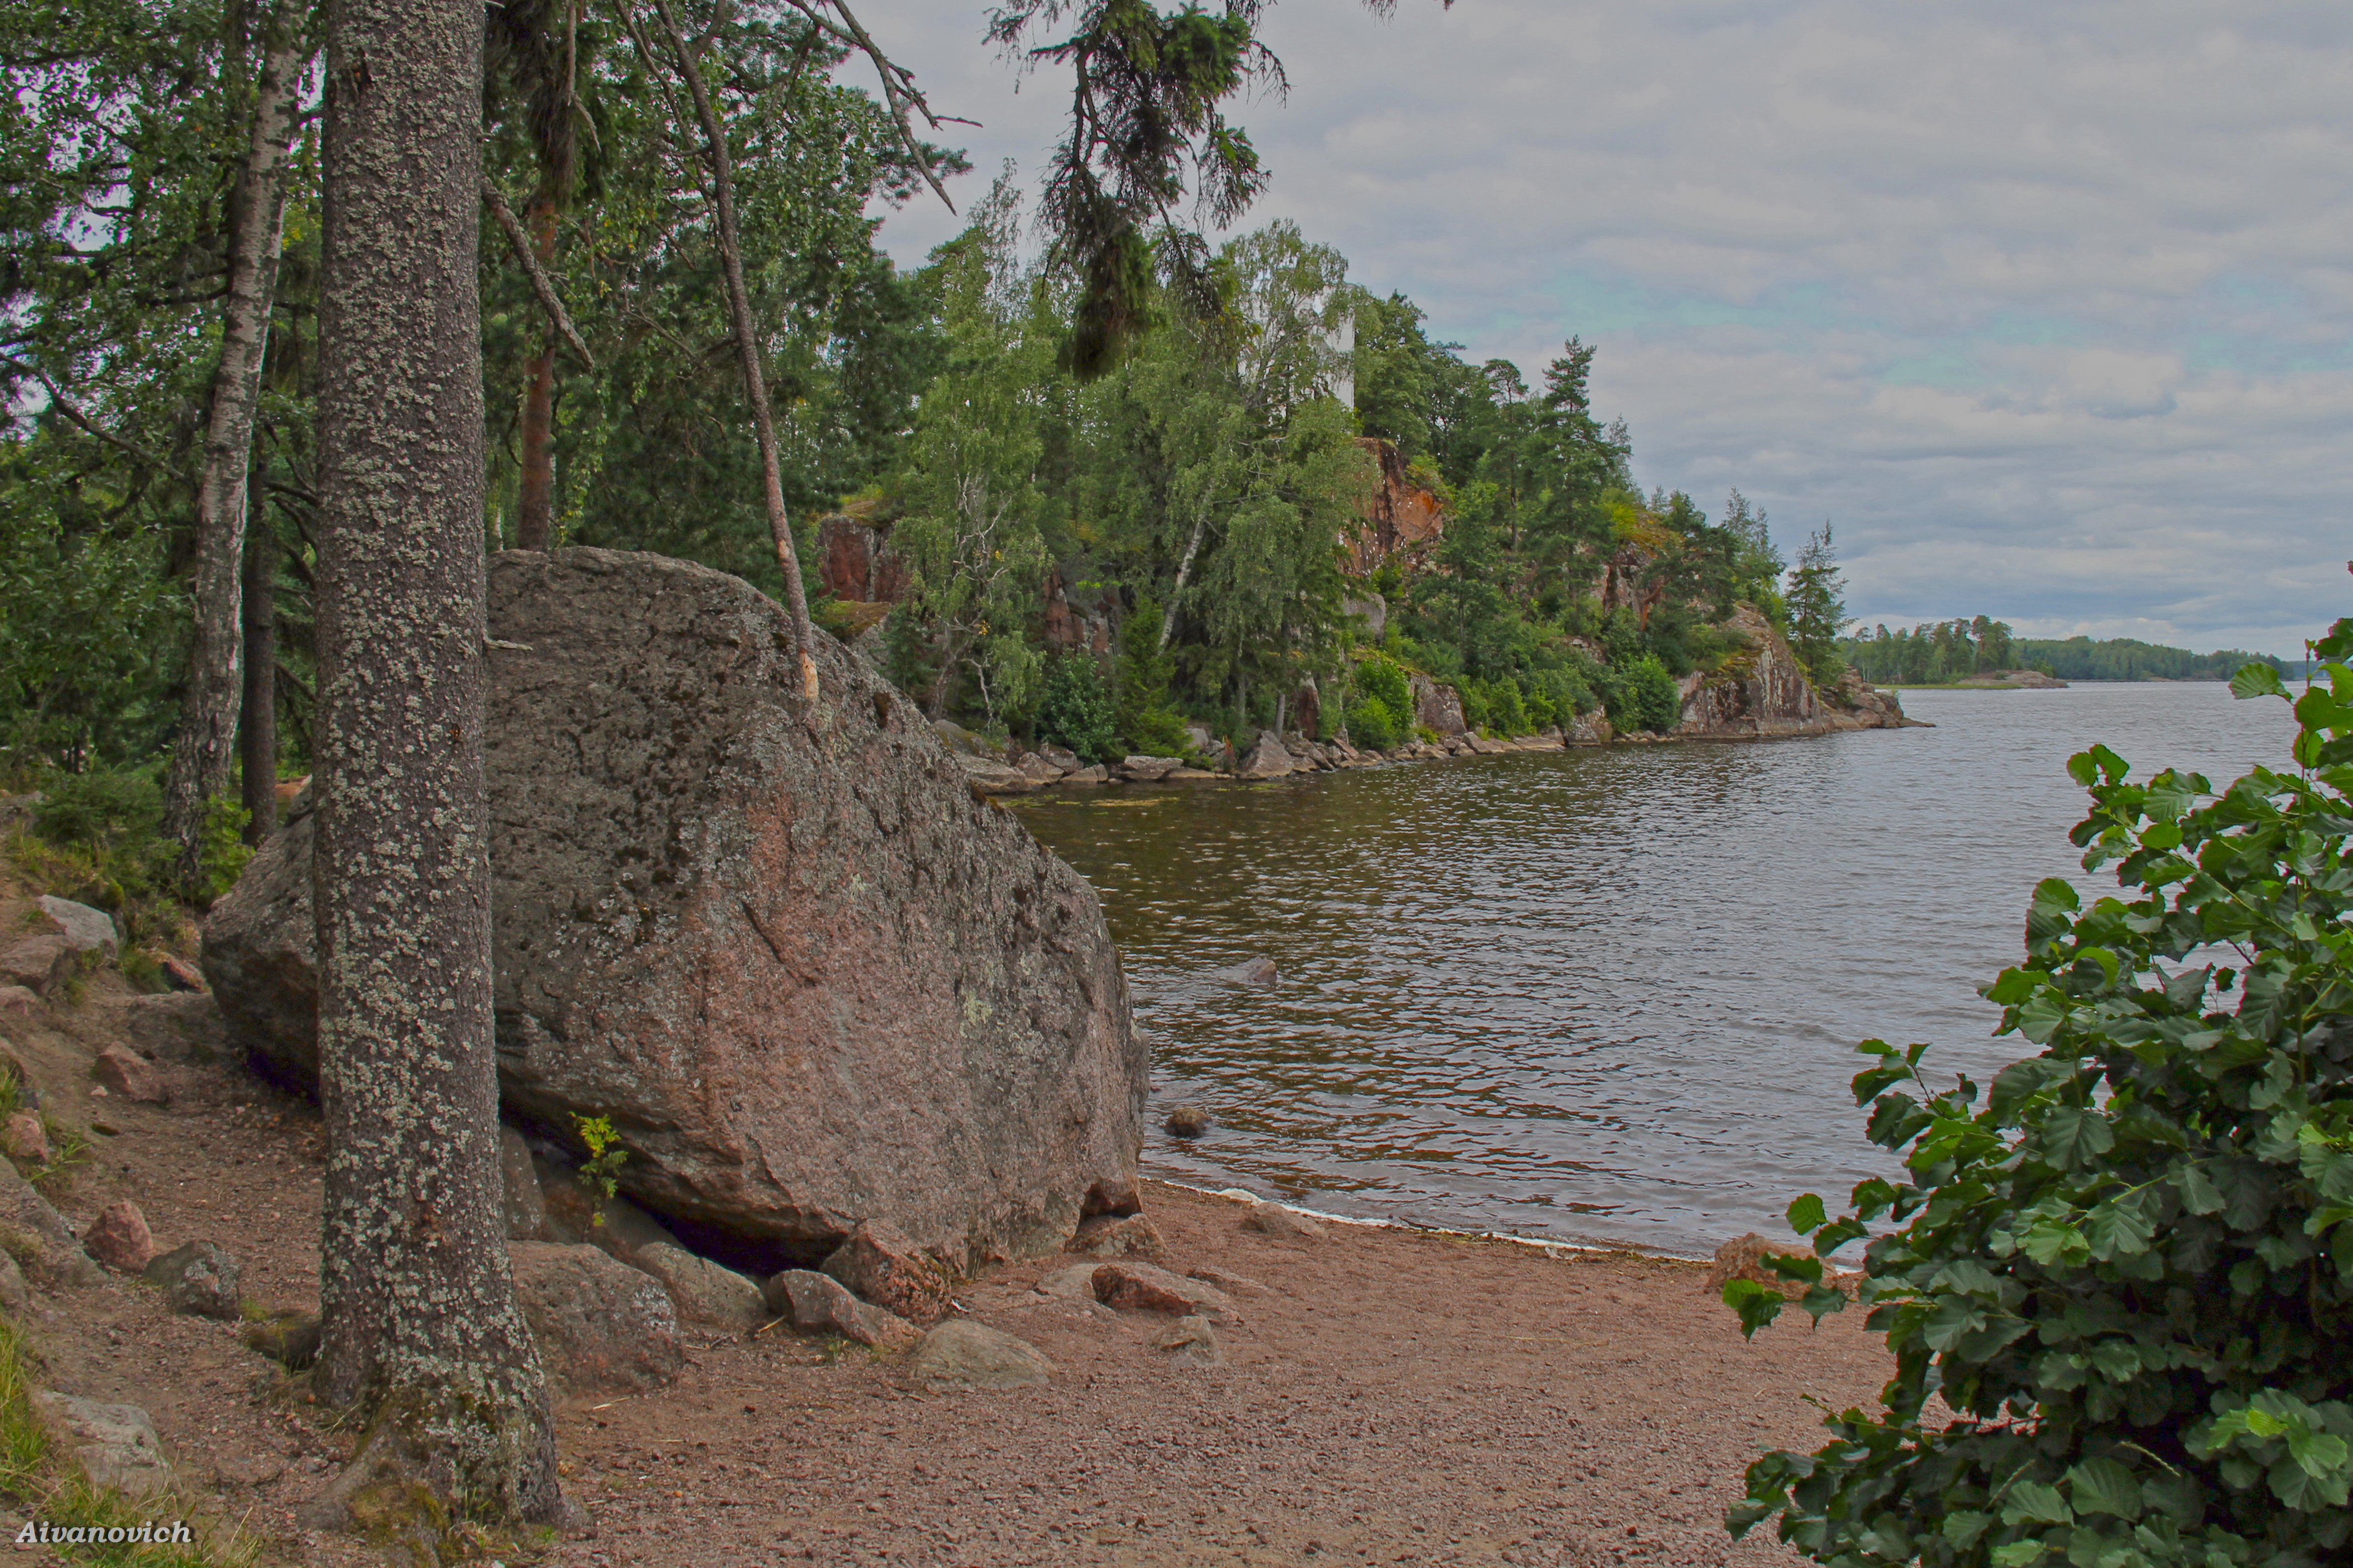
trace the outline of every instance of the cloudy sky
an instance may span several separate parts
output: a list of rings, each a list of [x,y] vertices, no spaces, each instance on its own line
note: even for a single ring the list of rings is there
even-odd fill
[[[2338,4],[1889,3],[1527,0],[1406,0],[1383,22],[1352,0],[1280,0],[1266,27],[1292,88],[1240,112],[1274,174],[1250,223],[1284,216],[1347,255],[1356,282],[1410,295],[1471,358],[1510,357],[1534,374],[1572,332],[1597,345],[1597,408],[1628,419],[1641,482],[1691,490],[1713,514],[1735,485],[1767,510],[1786,547],[1827,520],[1849,574],[1851,609],[1869,622],[1992,613],[2033,634],[2116,636],[2287,653],[2353,604],[2353,8]],[[954,190],[967,205],[1006,157],[1035,177],[1066,109],[1062,77],[1017,75],[979,41],[986,6],[972,0],[893,0],[867,19],[945,111],[984,122],[953,131],[976,166]],[[956,226],[934,203],[890,217],[883,242],[909,264]]]

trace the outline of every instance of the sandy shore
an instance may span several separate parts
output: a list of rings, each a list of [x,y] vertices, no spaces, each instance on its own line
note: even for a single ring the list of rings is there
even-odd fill
[[[775,1330],[752,1337],[697,1332],[681,1381],[652,1395],[568,1401],[558,1416],[566,1487],[595,1523],[536,1560],[570,1568],[765,1563],[1143,1565],[1346,1563],[1758,1563],[1796,1560],[1768,1541],[1731,1543],[1720,1520],[1760,1447],[1815,1445],[1809,1394],[1840,1405],[1870,1400],[1885,1373],[1883,1354],[1853,1316],[1775,1329],[1748,1345],[1694,1265],[1623,1254],[1577,1254],[1404,1230],[1334,1226],[1323,1240],[1284,1241],[1243,1229],[1237,1203],[1151,1184],[1145,1196],[1176,1271],[1209,1268],[1263,1285],[1234,1293],[1243,1321],[1222,1331],[1226,1365],[1178,1368],[1150,1342],[1168,1320],[1041,1297],[1032,1286],[1071,1258],[1033,1259],[975,1282],[959,1299],[971,1316],[1031,1341],[1057,1368],[1046,1386],[935,1396],[910,1392],[899,1360]],[[243,1260],[245,1296],[267,1307],[314,1307],[321,1139],[312,1108],[222,1068],[171,1067],[168,1109],[88,1099],[88,1059],[123,1031],[120,995],[100,990],[79,1010],[2,1024],[62,1120],[111,1126],[58,1201],[79,1223],[120,1195],[139,1203],[162,1247],[206,1237]],[[41,1300],[30,1325],[52,1387],[144,1406],[207,1510],[246,1521],[269,1563],[357,1563],[374,1557],[297,1529],[294,1510],[325,1484],[351,1442],[227,1324],[167,1315],[152,1289],[121,1280]]]

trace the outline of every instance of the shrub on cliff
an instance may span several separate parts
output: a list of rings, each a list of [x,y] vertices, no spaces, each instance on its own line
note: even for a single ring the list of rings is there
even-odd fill
[[[1735,1534],[1778,1515],[1779,1535],[1815,1560],[1844,1565],[2300,1565],[2344,1560],[2353,1528],[2353,621],[2341,621],[2317,647],[2326,682],[2295,700],[2295,773],[2259,768],[2217,794],[2202,776],[2168,771],[2132,784],[2125,759],[2098,746],[2069,762],[2093,805],[2073,835],[2088,870],[2114,864],[2120,893],[2084,907],[2064,880],[2039,884],[2027,918],[2026,959],[1987,988],[2009,1033],[2043,1047],[1978,1087],[1932,1088],[1919,1068],[1924,1047],[1862,1046],[1876,1060],[1853,1083],[1873,1142],[1904,1154],[1904,1179],[1863,1181],[1838,1220],[1810,1194],[1789,1208],[1817,1254],[1775,1260],[1817,1317],[1841,1305],[1820,1261],[1887,1215],[1908,1224],[1869,1243],[1861,1298],[1896,1359],[1882,1414],[1837,1414],[1818,1453],[1766,1455],[1727,1521]],[[1725,1290],[1751,1333],[1780,1310],[1778,1291],[1739,1281]],[[2232,684],[2237,695],[2287,694],[2270,668],[2250,665]]]

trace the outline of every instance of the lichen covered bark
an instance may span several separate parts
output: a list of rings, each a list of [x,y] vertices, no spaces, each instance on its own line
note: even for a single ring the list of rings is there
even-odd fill
[[[338,0],[330,12],[320,432],[323,524],[320,564],[315,908],[320,990],[321,1087],[330,1146],[322,1219],[321,1392],[373,1425],[372,1452],[389,1450],[462,1515],[552,1521],[561,1510],[544,1377],[513,1293],[500,1222],[483,748],[483,448],[477,263],[481,0]]]

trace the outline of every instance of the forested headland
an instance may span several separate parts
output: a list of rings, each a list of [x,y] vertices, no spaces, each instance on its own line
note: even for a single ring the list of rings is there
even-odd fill
[[[1089,360],[1095,284],[1039,239],[1009,174],[927,266],[903,273],[879,249],[872,206],[911,200],[954,153],[908,145],[887,106],[835,77],[844,44],[790,13],[712,34],[712,105],[728,140],[746,288],[776,422],[781,488],[818,620],[849,637],[881,617],[887,668],[933,715],[1095,756],[1187,752],[1187,725],[1229,736],[1298,719],[1302,689],[1321,692],[1314,724],[1380,747],[1409,736],[1404,682],[1415,671],[1455,686],[1472,727],[1524,734],[1604,708],[1622,731],[1672,727],[1678,678],[1722,665],[1741,645],[1718,625],[1744,600],[1788,635],[1819,684],[1837,675],[1838,576],[1825,531],[1790,574],[1762,514],[1734,493],[1712,519],[1693,498],[1638,485],[1630,434],[1591,406],[1592,350],[1577,340],[1533,372],[1435,340],[1412,300],[1363,287],[1337,252],[1280,223],[1187,258],[1146,251],[1125,353]],[[160,780],[189,733],[191,668],[243,643],[245,770],[256,785],[308,771],[312,732],[321,159],[304,47],[284,48],[273,89],[259,34],[239,39],[194,11],[159,33],[132,6],[79,9],[41,52],[19,37],[9,141],[10,342],[0,370],[19,416],[0,445],[0,747],[17,783],[98,770]],[[593,544],[692,558],[783,594],[732,336],[723,267],[690,112],[649,37],[586,13],[561,38],[499,9],[489,37],[480,276],[489,470],[483,530],[489,549]],[[892,563],[889,593],[828,602],[818,520],[837,512],[873,531]],[[235,475],[214,438],[239,338],[262,343],[252,371],[250,463]],[[250,499],[243,561],[206,561],[199,503],[237,479]],[[252,174],[258,91],[285,99],[282,156]],[[207,582],[243,574],[243,626],[206,626]],[[237,806],[219,801],[211,818],[233,839]],[[267,177],[283,210],[251,195]]]

